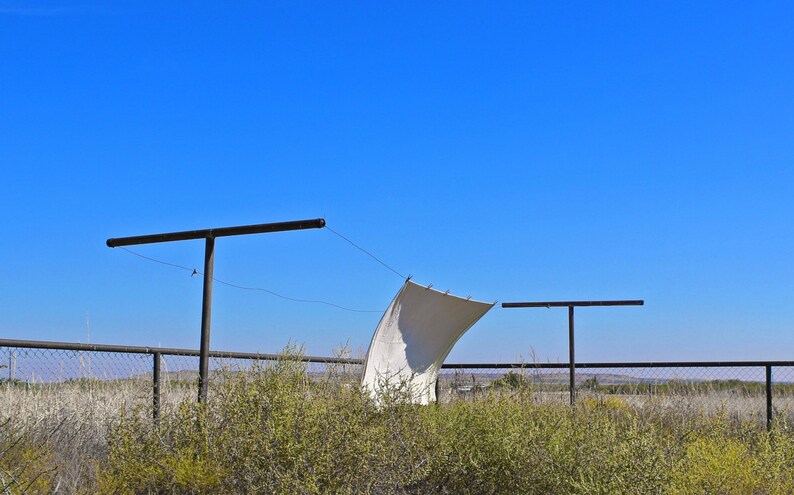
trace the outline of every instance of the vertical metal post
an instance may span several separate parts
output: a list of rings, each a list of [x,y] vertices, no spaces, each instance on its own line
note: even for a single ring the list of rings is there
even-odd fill
[[[209,358],[211,313],[214,261],[214,250],[215,238],[211,236],[206,238],[205,251],[203,291],[201,330],[199,373],[199,384],[198,403],[206,402],[207,398]]]
[[[568,306],[569,332],[569,375],[570,383],[569,381],[570,401],[571,405],[574,405],[575,401],[575,357],[574,334],[574,306]]]
[[[153,419],[156,425],[159,421],[160,413],[160,401],[161,359],[161,354],[158,352],[154,352],[153,355]]]
[[[772,369],[771,365],[765,365],[766,373],[766,408],[767,430],[771,430],[772,426],[773,415],[772,400]]]

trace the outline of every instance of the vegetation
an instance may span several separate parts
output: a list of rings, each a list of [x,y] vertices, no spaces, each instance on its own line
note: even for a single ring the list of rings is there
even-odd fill
[[[736,379],[693,380],[671,379],[667,380],[657,379],[646,381],[642,381],[635,379],[626,383],[600,383],[598,378],[595,374],[577,382],[577,389],[605,394],[628,395],[699,395],[724,392],[725,393],[752,396],[761,396],[765,394],[766,383],[755,381],[744,381]],[[556,391],[568,391],[568,383],[562,383],[559,375],[554,375],[551,380],[542,375],[530,374],[526,372],[509,371],[500,378],[491,382],[490,386],[497,388],[513,388],[528,387],[535,390]],[[772,383],[772,395],[789,396],[794,395],[794,383]],[[562,380],[567,380],[567,376],[563,376]]]
[[[45,442],[38,442],[25,430],[12,423],[10,419],[0,420],[0,494],[49,493],[54,492],[54,475],[56,468],[49,448]]]
[[[685,395],[698,395],[706,393],[722,392],[755,396],[762,396],[765,392],[765,383],[736,380],[708,380],[694,381],[672,380],[661,383],[606,384],[598,384],[595,377],[588,379],[587,388],[604,394],[628,394]],[[786,383],[776,383],[772,385],[772,395],[794,395],[794,384]]]
[[[569,494],[794,494],[794,432],[781,422],[769,434],[756,424],[738,422],[721,415],[670,414],[669,409],[638,408],[617,397],[582,397],[575,410],[558,403],[541,403],[519,375],[505,377],[503,390],[492,389],[470,400],[455,400],[441,405],[419,406],[407,404],[407,386],[390,388],[376,401],[352,384],[347,376],[332,369],[321,379],[307,371],[302,363],[287,359],[243,373],[228,373],[205,405],[194,404],[192,393],[164,410],[158,426],[152,423],[149,408],[125,408],[116,416],[106,418],[110,426],[102,438],[104,448],[86,450],[81,461],[86,467],[71,490],[84,493],[243,493],[486,494],[490,493]],[[53,436],[43,437],[6,421],[0,436],[0,473],[12,473],[21,485],[0,493],[51,493],[60,480]]]

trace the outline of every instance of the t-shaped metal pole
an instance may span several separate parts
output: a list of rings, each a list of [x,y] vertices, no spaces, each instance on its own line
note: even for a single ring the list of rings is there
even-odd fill
[[[198,402],[205,402],[207,398],[210,342],[210,331],[213,279],[215,238],[220,237],[319,228],[325,227],[325,219],[317,219],[219,228],[177,232],[108,239],[106,243],[108,247],[115,247],[196,239],[205,239],[205,257],[204,264],[201,333],[198,391]]]
[[[502,308],[559,307],[568,307],[569,336],[569,380],[570,402],[573,406],[575,402],[575,356],[574,333],[574,307],[581,306],[613,306],[644,305],[644,300],[609,300],[605,301],[566,301],[544,302],[515,302],[502,304]]]

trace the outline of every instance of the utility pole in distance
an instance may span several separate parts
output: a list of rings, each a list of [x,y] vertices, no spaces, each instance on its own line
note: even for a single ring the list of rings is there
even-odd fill
[[[208,229],[155,234],[120,238],[111,238],[106,241],[107,246],[111,248],[125,246],[198,239],[205,239],[205,254],[203,278],[203,289],[201,331],[199,373],[199,384],[198,402],[205,402],[207,398],[209,352],[210,348],[210,330],[215,242],[215,238],[220,237],[320,228],[325,227],[325,219],[316,219]]]
[[[566,301],[544,302],[519,302],[503,303],[501,308],[524,308],[543,307],[547,308],[554,307],[568,307],[569,334],[569,380],[570,402],[572,406],[575,402],[575,362],[574,329],[574,307],[581,306],[639,306],[644,305],[644,300],[608,300],[604,301]]]

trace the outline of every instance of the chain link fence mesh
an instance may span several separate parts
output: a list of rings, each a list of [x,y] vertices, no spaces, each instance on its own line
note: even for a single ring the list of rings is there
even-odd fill
[[[772,393],[773,417],[792,425],[794,425],[794,366],[777,366],[772,368]]]
[[[196,400],[198,393],[198,378],[199,358],[194,356],[162,354],[161,358],[160,409],[165,410],[186,399]],[[223,385],[226,380],[243,373],[254,376],[268,366],[274,364],[276,360],[226,357],[211,357],[209,363],[209,376],[208,399],[212,400],[214,395]],[[303,362],[302,365],[308,378],[315,381],[330,381],[348,383],[358,383],[361,375],[361,365],[317,362]]]
[[[151,413],[153,398],[153,367],[156,349],[149,353],[116,352],[31,348],[0,347],[0,417],[12,416],[32,421],[57,420],[77,415],[101,420],[110,419],[125,410]],[[736,420],[765,423],[767,411],[765,366],[688,366],[648,367],[615,365],[592,367],[584,364],[577,365],[576,384],[577,400],[613,400],[639,408],[662,408],[682,414],[725,414]],[[511,393],[519,389],[531,393],[534,400],[540,403],[567,403],[569,399],[569,374],[564,365],[538,365],[509,369],[494,369],[473,366],[465,368],[443,368],[439,375],[437,394],[441,403],[459,400],[473,400],[487,393]],[[166,410],[184,400],[196,400],[199,358],[193,355],[161,354],[160,397],[161,409]],[[794,424],[794,365],[772,367],[772,404],[775,417]],[[273,361],[230,357],[210,359],[209,399],[230,375],[256,372]],[[328,364],[321,362],[305,362],[308,379],[319,381],[326,380],[354,384],[359,382],[362,370],[361,364]]]
[[[660,409],[679,414],[700,415],[723,414],[738,421],[752,421],[764,425],[767,416],[766,367],[762,365],[744,366],[687,366],[685,362],[675,366],[661,367],[628,366],[619,364],[591,368],[584,364],[576,366],[576,396],[578,401],[590,400],[619,402],[641,409]],[[442,369],[439,377],[437,393],[440,402],[471,400],[488,393],[513,393],[519,390],[530,394],[537,403],[568,403],[570,399],[568,371],[560,366],[546,367],[540,365],[505,369],[471,367]],[[774,366],[772,370],[772,403],[774,416],[790,423],[794,423],[794,366]]]
[[[16,348],[2,347],[0,351],[0,417],[13,417],[32,423],[44,421],[55,425],[70,418],[96,419],[98,424],[140,404],[152,403],[152,356],[144,354],[127,354],[108,352]]]

